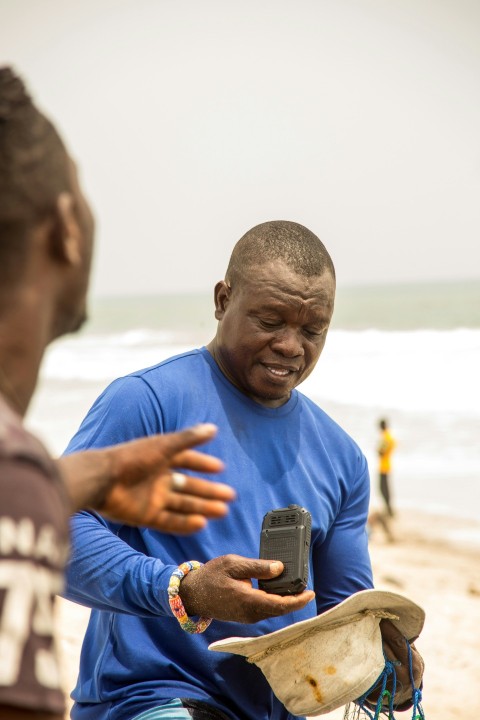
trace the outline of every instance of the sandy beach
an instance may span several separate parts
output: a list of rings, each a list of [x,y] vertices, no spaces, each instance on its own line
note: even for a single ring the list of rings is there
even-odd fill
[[[390,543],[379,526],[373,530],[370,541],[375,583],[378,588],[403,593],[425,608],[427,616],[425,627],[417,645],[426,663],[423,697],[423,706],[427,720],[477,720],[480,714],[480,700],[478,693],[480,666],[480,544],[471,545],[467,539],[470,532],[480,532],[480,525],[472,521],[428,515],[403,510],[396,518],[392,526],[394,541]],[[75,681],[80,647],[89,612],[84,608],[59,599],[60,642],[65,676],[65,690],[68,695]],[[335,720],[343,718],[344,711],[340,709],[323,717]],[[398,717],[411,718],[409,713],[399,714]]]

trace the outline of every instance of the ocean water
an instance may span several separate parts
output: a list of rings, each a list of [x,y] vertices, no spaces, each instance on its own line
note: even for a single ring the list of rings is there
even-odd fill
[[[395,504],[400,508],[415,508],[480,520],[480,282],[479,283],[385,286],[339,289],[333,323],[322,357],[312,374],[299,388],[317,402],[356,439],[368,459],[372,481],[372,503],[378,503],[375,450],[379,417],[387,417],[398,442],[392,477]],[[96,396],[113,378],[152,364],[179,352],[208,343],[215,331],[212,295],[182,295],[174,296],[99,298],[91,304],[92,318],[81,333],[58,341],[47,351],[39,386],[27,418],[28,425],[40,435],[54,453],[61,453]]]

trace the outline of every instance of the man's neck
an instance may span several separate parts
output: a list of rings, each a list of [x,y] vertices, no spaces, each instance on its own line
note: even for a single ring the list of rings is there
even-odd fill
[[[23,417],[25,415],[36,385],[40,366],[46,346],[49,342],[48,325],[45,321],[45,315],[39,303],[25,298],[18,298],[18,302],[8,304],[8,308],[0,309],[0,392],[11,407]]]

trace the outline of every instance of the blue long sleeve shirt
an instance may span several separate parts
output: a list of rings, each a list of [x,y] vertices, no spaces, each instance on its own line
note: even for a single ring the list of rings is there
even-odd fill
[[[296,390],[287,403],[278,408],[267,408],[246,397],[226,379],[205,347],[176,357],[113,382],[97,400],[70,444],[67,452],[114,444],[141,436],[177,430],[203,421],[218,424],[219,434],[203,449],[225,460],[226,468],[221,479],[234,487],[238,495],[226,518],[210,522],[206,528],[192,536],[177,536],[111,523],[93,513],[81,512],[72,520],[72,553],[67,574],[67,598],[93,608],[82,649],[79,678],[74,693],[73,720],[125,720],[176,697],[204,700],[236,720],[287,720],[293,718],[274,696],[260,669],[240,657],[207,651],[209,643],[226,637],[260,635],[321,613],[357,591],[373,586],[365,529],[370,487],[367,464],[359,448],[343,430],[316,405]],[[214,621],[202,635],[190,635],[182,631],[169,607],[167,589],[172,571],[184,560],[207,560],[228,553],[258,558],[261,521],[267,511],[294,503],[306,507],[312,515],[312,532],[309,587],[315,589],[316,599],[300,611],[251,625]]]

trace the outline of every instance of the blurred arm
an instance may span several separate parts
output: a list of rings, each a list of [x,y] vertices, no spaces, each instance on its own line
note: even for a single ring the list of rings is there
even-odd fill
[[[144,438],[104,449],[79,452],[61,458],[57,462],[71,496],[74,509],[90,507],[115,520],[128,524],[137,524],[168,532],[187,533],[201,529],[206,523],[205,517],[221,517],[227,513],[226,501],[234,500],[235,494],[231,488],[225,485],[185,476],[180,477],[181,485],[177,487],[173,481],[173,471],[178,468],[214,473],[223,470],[223,464],[216,458],[188,449],[211,439],[216,435],[216,428],[212,425],[203,424],[180,432]]]

